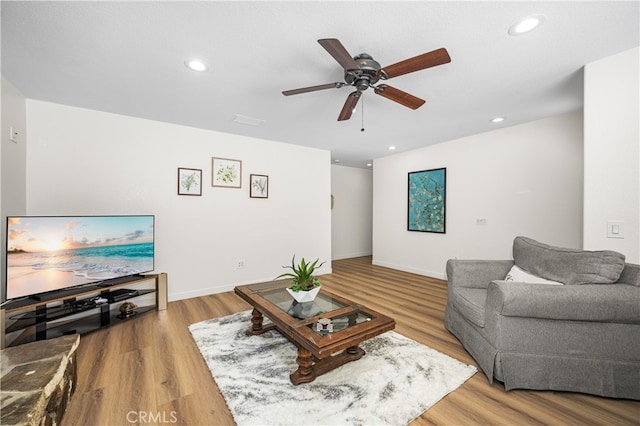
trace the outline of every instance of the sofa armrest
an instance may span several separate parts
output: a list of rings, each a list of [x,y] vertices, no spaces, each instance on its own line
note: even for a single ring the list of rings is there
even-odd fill
[[[603,322],[622,323],[640,323],[640,287],[623,284],[587,284],[578,286],[566,285],[557,286],[501,281],[492,281],[488,287],[486,308],[488,316],[492,312],[503,316],[536,318],[558,320]]]
[[[447,261],[446,268],[448,283],[449,288],[461,287],[470,288],[481,288],[486,289],[491,281],[498,280],[503,280],[515,263],[511,260],[471,260],[451,259]]]

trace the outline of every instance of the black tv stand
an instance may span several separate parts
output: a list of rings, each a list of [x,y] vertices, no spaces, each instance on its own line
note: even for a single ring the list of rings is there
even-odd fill
[[[89,283],[78,286],[55,290],[28,296],[27,300],[31,299],[40,302],[48,301],[78,294],[81,291],[89,291],[99,289],[112,287],[124,283],[145,279],[146,276],[141,274],[135,274],[131,275]],[[9,302],[10,304],[14,302]]]
[[[26,298],[8,302],[0,311],[0,346],[5,348],[6,335],[11,334],[11,345],[52,338],[75,332],[83,334],[127,320],[155,310],[165,310],[167,306],[167,273],[130,277],[110,282],[107,289],[98,283],[41,294],[43,301]],[[124,318],[120,317],[119,306],[125,301],[131,299],[138,305],[135,315]],[[59,320],[70,316],[75,316],[64,321]]]
[[[30,295],[26,300],[32,299],[38,302],[43,302],[75,295],[82,291],[85,291],[89,288],[93,288],[93,285],[84,285],[84,286],[68,288],[58,290],[54,290],[49,292],[36,294],[37,295]],[[11,303],[8,305],[11,306]]]

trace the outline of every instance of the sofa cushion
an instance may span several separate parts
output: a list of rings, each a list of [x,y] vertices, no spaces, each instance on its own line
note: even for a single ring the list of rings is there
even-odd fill
[[[487,291],[486,289],[470,288],[457,288],[455,291],[453,301],[453,306],[467,319],[480,327],[484,327],[485,321],[485,310]]]
[[[618,252],[606,250],[602,251],[589,251],[557,247],[544,244],[529,238],[519,236],[514,239],[513,250],[514,263],[520,268],[531,274],[544,278],[566,284],[604,284],[613,283],[618,280],[625,265],[625,256]]]
[[[535,284],[554,285],[562,285],[562,283],[560,282],[548,280],[528,273],[518,267],[519,266],[514,265],[505,278],[504,281],[520,282],[525,283]]]
[[[618,281],[618,283],[622,283],[632,285],[640,288],[640,265],[634,264],[626,263]]]

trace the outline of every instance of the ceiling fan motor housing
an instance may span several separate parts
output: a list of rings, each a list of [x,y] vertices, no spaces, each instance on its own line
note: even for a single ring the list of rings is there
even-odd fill
[[[359,66],[360,68],[356,70],[346,70],[344,76],[345,82],[349,85],[355,86],[357,89],[363,91],[380,80],[381,74],[380,72],[381,68],[380,64],[372,58],[369,54],[361,53],[353,58]]]

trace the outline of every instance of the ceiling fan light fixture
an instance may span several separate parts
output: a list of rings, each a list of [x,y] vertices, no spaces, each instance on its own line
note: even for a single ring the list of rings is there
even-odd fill
[[[546,16],[543,14],[535,14],[527,17],[514,24],[509,28],[508,33],[513,36],[520,35],[530,32],[542,25],[546,19]]]
[[[196,59],[191,59],[184,62],[185,66],[191,70],[201,72],[208,70],[208,68],[207,64],[200,60]]]

